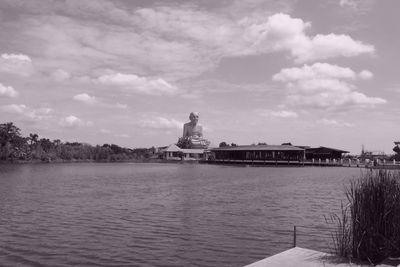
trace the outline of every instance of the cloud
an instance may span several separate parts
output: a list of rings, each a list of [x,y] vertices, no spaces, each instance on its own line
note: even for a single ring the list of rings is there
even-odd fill
[[[85,93],[80,94],[76,95],[72,98],[75,100],[88,104],[93,104],[97,103],[97,102],[96,98]]]
[[[127,134],[123,133],[121,134],[116,134],[113,136],[120,138],[129,138],[131,137]]]
[[[20,115],[22,118],[31,121],[39,121],[44,119],[50,117],[49,115],[53,110],[50,108],[42,108],[34,109],[27,106],[23,104],[13,104],[9,105],[1,106],[1,110],[8,113]]]
[[[58,69],[54,71],[51,74],[51,75],[54,79],[58,81],[62,81],[67,80],[71,78],[71,74],[68,72],[62,69]]]
[[[369,97],[362,93],[356,92],[343,93],[339,92],[324,92],[322,87],[320,92],[310,95],[291,94],[287,98],[289,105],[321,109],[331,109],[335,110],[348,107],[365,107],[374,106],[380,104],[385,104],[387,101],[384,99],[376,97]]]
[[[0,58],[0,72],[10,73],[19,75],[24,76],[28,76],[33,72],[32,61],[30,57],[26,55],[20,54],[2,54]]]
[[[71,115],[68,116],[60,120],[59,125],[66,128],[75,128],[79,127],[84,126],[87,124],[79,118],[75,116]]]
[[[342,8],[346,8],[361,14],[365,14],[371,11],[376,2],[376,0],[340,0],[339,4]]]
[[[128,105],[119,103],[115,103],[117,104],[115,106],[118,108],[123,109],[127,109],[128,107]]]
[[[184,123],[180,121],[173,119],[169,119],[162,117],[153,117],[155,118],[146,119],[139,121],[139,126],[144,128],[161,129],[182,129]]]
[[[354,40],[348,35],[339,35],[331,33],[326,35],[318,34],[314,36],[309,36],[305,33],[311,26],[311,22],[304,22],[302,19],[294,18],[286,14],[279,13],[271,16],[264,22],[244,22],[246,39],[251,40],[251,50],[244,49],[245,53],[251,54],[272,52],[277,51],[288,51],[296,63],[309,62],[324,59],[339,57],[348,57],[357,56],[363,54],[373,54],[375,50],[373,46]]]
[[[316,63],[310,66],[308,64],[298,68],[291,68],[283,69],[278,73],[274,75],[272,79],[276,81],[284,82],[289,91],[287,101],[289,105],[325,109],[338,109],[346,107],[364,107],[387,103],[386,100],[378,97],[369,97],[362,93],[356,91],[356,86],[352,83],[358,79],[370,79],[373,75],[371,72],[364,70],[357,74],[351,69],[325,63]]]
[[[9,60],[16,60],[23,61],[32,62],[31,58],[29,56],[21,54],[2,54],[1,57],[2,59]]]
[[[265,116],[271,117],[284,118],[298,118],[298,114],[296,112],[288,110],[264,110],[262,111],[258,111],[258,113],[260,113]]]
[[[312,65],[304,65],[301,67],[287,68],[283,69],[278,73],[273,76],[273,80],[277,81],[288,82],[301,80],[318,79],[342,79],[340,78],[349,79],[355,79],[356,75],[354,71],[349,68],[346,68],[326,63],[315,63]]]
[[[373,73],[367,70],[364,70],[360,72],[359,75],[360,78],[366,80],[372,79],[374,77]]]
[[[4,96],[7,97],[17,97],[19,94],[14,88],[10,86],[6,86],[0,83],[0,97]]]
[[[112,132],[111,131],[106,129],[100,129],[100,133],[104,134],[108,134]]]
[[[144,94],[155,95],[170,95],[178,93],[178,88],[170,84],[164,80],[160,78],[153,79],[144,77],[140,77],[133,74],[114,73],[103,75],[98,77],[95,81],[101,84],[108,85],[119,86],[127,89],[131,91]]]
[[[58,2],[51,12],[40,11],[40,7],[35,9],[40,15],[23,17],[19,23],[21,35],[35,40],[36,50],[44,51],[42,59],[46,66],[56,68],[60,66],[83,73],[95,69],[109,67],[122,74],[128,71],[144,77],[160,77],[171,82],[179,79],[197,76],[208,71],[215,69],[223,58],[256,55],[279,52],[286,52],[295,62],[300,63],[338,57],[349,57],[374,53],[374,47],[354,39],[348,35],[328,34],[308,35],[307,31],[312,27],[312,23],[281,13],[271,14],[266,11],[252,13],[251,17],[243,13],[235,16],[225,13],[221,10],[213,11],[201,8],[193,4],[168,6],[160,5],[150,8],[132,7],[124,8],[124,4],[118,5],[108,2],[80,4],[68,1],[64,4]]]
[[[317,123],[329,126],[340,126],[349,127],[353,127],[354,125],[350,123],[344,122],[339,121],[330,119],[323,118],[323,119],[318,120]]]
[[[299,63],[303,62],[307,62],[338,57],[350,57],[357,56],[363,54],[373,54],[375,51],[374,46],[370,45],[363,44],[362,42],[353,40],[350,36],[341,34],[342,35],[331,34],[325,35],[321,35],[319,34],[312,38],[307,42],[303,43],[299,43],[297,47],[295,43],[291,49],[292,54],[295,58],[295,61]]]

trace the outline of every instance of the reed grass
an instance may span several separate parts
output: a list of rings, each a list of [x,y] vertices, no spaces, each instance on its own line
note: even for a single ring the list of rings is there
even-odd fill
[[[356,260],[367,261],[373,264],[379,263],[390,257],[396,257],[400,256],[400,173],[391,171],[379,170],[381,171],[369,171],[364,173],[357,179],[352,181],[345,191],[347,199],[349,203],[345,207],[342,203],[340,215],[332,215],[330,220],[336,224],[335,230],[332,233],[334,253],[342,257],[351,258]]]

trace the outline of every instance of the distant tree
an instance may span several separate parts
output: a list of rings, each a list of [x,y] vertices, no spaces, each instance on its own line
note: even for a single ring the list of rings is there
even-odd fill
[[[260,142],[256,145],[267,145],[267,143],[265,142]]]
[[[114,153],[116,154],[123,153],[123,149],[117,145],[113,144],[111,144],[111,147],[110,147],[113,152]]]
[[[26,139],[21,136],[19,128],[15,126],[12,122],[7,122],[9,123],[0,124],[0,158],[5,160],[10,159],[18,158],[20,153],[24,148],[23,148],[26,143]]]
[[[49,153],[51,148],[53,147],[53,144],[49,139],[45,138],[41,138],[39,141],[40,146],[41,146],[44,151],[44,152]]]
[[[37,144],[38,140],[38,136],[39,138],[38,134],[34,133],[36,134],[30,133],[28,138],[29,142],[29,144],[32,148],[33,147]]]
[[[287,145],[291,146],[293,145],[289,142],[285,143],[282,143],[282,145]]]
[[[220,143],[219,146],[220,147],[226,147],[230,145],[228,144],[224,141]]]
[[[21,138],[20,129],[11,122],[8,123],[0,124],[0,144],[1,146],[5,146],[7,143],[12,142],[16,139]]]
[[[176,144],[179,148],[186,149],[184,148],[189,148],[191,143],[190,143],[189,139],[181,137],[182,138],[179,138],[177,143]]]
[[[73,142],[69,142],[63,143],[58,139],[51,141],[47,138],[39,138],[38,134],[32,133],[27,137],[21,136],[20,129],[11,122],[0,124],[0,160],[12,160],[16,159],[27,160],[77,160],[114,161],[123,161],[133,159],[146,159],[154,156],[156,150],[154,147],[150,148],[141,148],[133,149],[121,147],[115,144],[106,144],[94,146],[85,143]]]
[[[238,145],[232,142],[231,145],[231,146],[235,147],[238,146]]]

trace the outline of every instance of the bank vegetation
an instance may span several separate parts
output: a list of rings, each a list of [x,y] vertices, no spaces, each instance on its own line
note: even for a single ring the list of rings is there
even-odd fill
[[[39,138],[38,134],[32,133],[25,137],[21,135],[21,130],[11,122],[0,124],[0,161],[13,162],[31,162],[42,161],[46,162],[55,161],[88,161],[105,162],[128,161],[139,161],[146,160],[154,156],[156,148],[136,148],[134,149],[121,147],[115,144],[91,145],[86,143],[72,142],[63,142],[59,139],[51,140],[47,138]]]

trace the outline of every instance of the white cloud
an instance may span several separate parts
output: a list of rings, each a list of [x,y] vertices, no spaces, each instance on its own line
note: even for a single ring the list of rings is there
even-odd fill
[[[128,105],[119,103],[116,103],[116,107],[122,109],[127,109],[128,107]]]
[[[363,54],[373,54],[375,51],[374,46],[370,45],[363,44],[362,42],[353,40],[350,36],[341,34],[342,35],[338,35],[330,33],[332,34],[324,35],[318,34],[307,42],[303,44],[300,44],[300,47],[296,47],[296,43],[295,42],[292,48],[292,54],[295,58],[295,62],[308,62],[317,60],[333,58],[341,56],[346,57],[350,57],[357,56]]]
[[[75,100],[88,104],[95,104],[97,102],[96,98],[85,93],[83,93],[81,94],[76,95],[72,98]]]
[[[365,70],[357,74],[351,69],[325,63],[316,63],[310,66],[306,65],[299,68],[291,68],[283,69],[278,73],[273,76],[273,80],[277,81],[284,82],[289,90],[287,100],[289,105],[317,108],[339,109],[345,107],[363,107],[386,103],[385,99],[374,97],[369,97],[362,93],[355,91],[356,87],[352,82],[358,78],[365,79],[369,79],[373,76],[371,72]]]
[[[355,79],[356,75],[354,71],[349,68],[342,67],[326,63],[315,63],[312,65],[303,65],[300,69],[299,67],[289,68],[282,69],[279,73],[273,76],[273,80],[285,82],[302,80],[315,79],[325,79],[338,78]]]
[[[62,69],[58,69],[54,71],[51,74],[51,75],[54,79],[58,81],[62,81],[67,80],[71,78],[71,74],[68,72]]]
[[[98,77],[95,81],[105,85],[109,85],[120,86],[125,88],[134,92],[152,95],[170,95],[178,93],[178,88],[170,84],[164,80],[160,78],[152,79],[144,77],[140,77],[133,74],[114,73],[103,75]]]
[[[347,57],[374,53],[374,46],[353,39],[347,35],[329,34],[308,35],[307,30],[313,25],[309,22],[280,13],[268,16],[266,12],[258,12],[248,16],[230,16],[222,12],[213,12],[190,5],[175,6],[171,7],[159,5],[153,8],[121,9],[114,5],[114,9],[109,6],[107,11],[93,5],[93,9],[102,14],[107,13],[108,19],[106,24],[91,19],[79,20],[71,19],[67,16],[38,16],[27,19],[23,25],[28,25],[21,34],[43,42],[38,42],[50,65],[56,68],[61,64],[82,73],[103,67],[107,61],[107,67],[116,69],[120,72],[126,71],[147,77],[162,77],[168,81],[195,76],[213,69],[217,67],[222,58],[280,52],[286,52],[298,63],[343,56]],[[118,23],[116,14],[124,14]],[[115,10],[112,17],[109,10]],[[66,6],[65,11],[72,7]],[[167,92],[175,90],[168,88]],[[81,10],[78,15],[83,15]]]
[[[1,57],[2,59],[9,60],[18,60],[23,61],[32,62],[31,58],[29,56],[21,54],[2,54]]]
[[[353,127],[354,125],[350,123],[339,121],[331,119],[324,118],[317,121],[317,123],[318,123],[329,126],[340,126],[349,127]]]
[[[372,79],[374,77],[373,73],[367,70],[364,70],[360,72],[359,75],[360,78],[366,80]]]
[[[127,134],[123,133],[121,134],[116,134],[113,136],[120,138],[129,138],[131,137]]]
[[[250,49],[241,49],[246,53],[253,54],[277,51],[288,51],[297,63],[313,61],[343,56],[344,57],[350,57],[365,54],[374,54],[374,46],[353,40],[349,35],[338,35],[333,33],[326,35],[318,34],[312,37],[306,35],[306,30],[311,27],[311,23],[305,22],[301,19],[293,18],[286,14],[279,13],[271,16],[264,22],[252,22],[247,20],[243,23],[245,26],[245,38],[251,42]]]
[[[146,119],[139,121],[139,126],[144,128],[163,129],[182,129],[184,123],[180,121],[173,119],[169,119],[162,117],[153,117],[155,118]]]
[[[340,0],[339,5],[342,7],[347,6],[356,7],[356,5],[355,1],[351,0]]]
[[[74,128],[82,126],[86,125],[85,124],[81,119],[75,116],[71,115],[68,116],[60,120],[59,124],[63,127],[68,128]]]
[[[17,97],[19,93],[12,87],[10,86],[6,86],[0,83],[0,98],[1,96],[12,97]]]
[[[369,97],[362,93],[356,92],[350,92],[346,93],[338,92],[328,92],[320,91],[320,92],[310,95],[293,94],[288,96],[287,100],[290,105],[322,109],[339,109],[347,107],[367,107],[385,103],[388,102],[384,99],[376,97]]]
[[[26,119],[32,121],[39,121],[43,119],[48,118],[50,113],[53,111],[51,108],[42,108],[34,109],[27,106],[23,104],[12,104],[10,105],[6,105],[1,107],[1,110],[8,113],[20,115],[23,119]]]
[[[32,61],[29,56],[21,54],[2,54],[0,58],[0,72],[3,72],[15,74],[23,76],[27,76],[31,74],[33,71],[32,65]]]
[[[296,112],[288,110],[278,110],[276,111],[266,111],[262,113],[266,115],[266,116],[270,116],[280,118],[298,118],[298,114]]]

